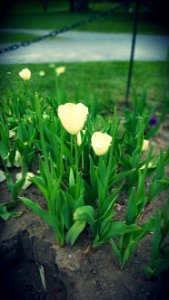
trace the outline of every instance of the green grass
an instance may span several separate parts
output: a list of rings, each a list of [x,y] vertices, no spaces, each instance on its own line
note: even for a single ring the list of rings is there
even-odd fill
[[[63,63],[66,67],[66,72],[58,77],[64,93],[65,102],[80,101],[92,101],[94,95],[98,101],[100,110],[111,110],[114,104],[120,107],[121,103],[124,103],[128,70],[128,62],[90,62],[86,63]],[[49,64],[28,64],[26,65],[2,65],[0,71],[0,76],[1,96],[6,95],[17,90],[18,85],[22,83],[22,81],[18,75],[18,72],[25,67],[29,67],[32,73],[31,81],[25,83],[30,86],[32,92],[39,92],[45,96],[52,95],[57,99],[57,93],[55,69],[49,68]],[[166,87],[168,75],[167,67],[165,62],[135,62],[133,72],[131,96],[136,91],[136,95],[141,95],[144,89],[147,91],[147,98],[148,102],[154,105],[162,101]],[[44,70],[46,74],[43,78],[38,75],[40,70]],[[55,64],[56,67],[62,64]],[[12,72],[10,74],[6,72]]]
[[[37,35],[22,33],[18,33],[4,32],[0,32],[0,43],[13,42],[18,42],[28,40],[30,40],[37,37]]]
[[[71,14],[68,12],[62,12],[58,13],[54,12],[50,12],[45,14],[41,13],[21,13],[11,14],[5,18],[1,18],[1,27],[8,28],[12,28],[47,29],[57,29],[66,26],[87,17],[94,13],[90,13],[78,14],[80,13]],[[115,13],[101,18],[78,29],[81,30],[100,32],[120,32],[127,33],[132,31],[133,23],[133,15],[126,13]],[[157,23],[151,18],[143,14],[140,16],[139,27],[138,32],[146,34],[165,34],[169,32],[166,28],[161,25]]]

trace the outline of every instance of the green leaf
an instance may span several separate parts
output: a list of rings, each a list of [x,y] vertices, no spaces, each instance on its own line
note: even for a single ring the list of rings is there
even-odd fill
[[[160,193],[168,189],[169,189],[169,179],[165,178],[164,179],[152,181],[150,185],[149,195],[148,200],[148,202],[150,202]]]
[[[106,198],[102,206],[103,207],[99,207],[99,217],[101,217],[101,219],[105,217],[106,217],[107,213],[111,210],[112,210],[114,204],[116,200],[123,185],[120,185],[118,188],[114,189],[112,193]],[[113,216],[113,213],[112,214]]]
[[[6,142],[5,144],[5,141],[1,140],[0,143],[0,154],[3,160],[4,159],[7,157],[7,156],[9,152],[9,146]]]
[[[55,214],[56,213],[58,209],[57,208],[57,202],[59,202],[59,199],[61,195],[60,194],[60,181],[56,180],[55,181],[54,183],[53,181],[53,188],[50,192],[50,204],[52,211]]]
[[[97,175],[98,192],[99,204],[99,206],[103,207],[102,206],[105,200],[105,190],[102,183],[98,177]]]
[[[97,180],[96,169],[95,169],[93,161],[91,155],[90,158],[90,179],[93,193],[96,198],[98,194],[97,185]]]
[[[3,206],[1,203],[0,208],[0,216],[4,221],[8,220],[11,216],[12,214],[11,213],[7,211],[6,205],[3,204]]]
[[[116,257],[120,260],[121,256],[121,253],[118,248],[116,244],[113,239],[110,239],[110,243],[112,247],[112,249]]]
[[[131,238],[127,247],[124,253],[121,263],[121,269],[123,269],[127,261],[131,255],[134,251],[135,248],[137,244],[137,241],[136,241]]]
[[[18,205],[18,201],[11,201],[9,202],[0,204],[0,217],[5,221],[9,219],[11,217],[19,217],[22,213],[23,212],[15,211],[8,211],[8,209],[14,208]]]
[[[72,167],[71,169],[70,167],[69,180],[69,187],[75,186],[75,177],[73,171]]]
[[[134,172],[133,168],[132,170],[121,172],[113,177],[112,180],[110,177],[111,182],[111,186],[115,184],[129,175]]]
[[[7,185],[14,199],[16,199],[18,196],[20,192],[23,185],[24,185],[25,179],[24,177],[15,183],[13,183],[12,178],[11,174],[10,176],[9,174],[7,177]]]
[[[60,233],[57,222],[56,218],[50,213],[46,211],[45,211],[36,203],[24,197],[19,197],[20,200],[29,208],[40,217],[53,229],[55,235],[58,240],[59,244],[63,245],[63,239],[60,238]]]
[[[155,273],[155,269],[151,268],[153,267],[146,266],[145,268],[144,266],[144,272],[145,276],[147,279],[151,279],[154,275]]]
[[[75,200],[69,193],[65,192],[62,191],[64,198],[63,212],[64,220],[65,225],[67,229],[70,229],[71,225],[72,227],[73,221],[73,213],[75,210],[76,201]]]
[[[156,212],[155,221],[155,228],[153,237],[152,248],[152,255],[153,259],[155,259],[159,257],[159,253],[160,249],[159,248],[162,237],[161,228],[161,215],[159,211]]]
[[[40,190],[46,199],[50,198],[49,197],[49,193],[47,189],[48,188],[45,188],[46,183],[44,181],[42,176],[35,176],[31,178],[30,181],[34,183]]]
[[[137,201],[136,196],[137,198],[136,191],[135,187],[133,187],[131,191],[130,196],[128,202],[126,217],[126,221],[128,225],[134,223],[137,217],[138,213],[137,205]]]
[[[73,245],[76,241],[81,232],[83,231],[86,225],[86,221],[80,220],[82,221],[77,221],[75,222],[67,233],[66,236],[66,242],[69,243],[71,244],[69,245]]]
[[[91,227],[91,230],[94,231],[95,219],[94,221],[95,212],[94,208],[92,206],[86,205],[87,206],[83,206],[76,209],[74,213],[74,220],[77,221],[84,221],[88,223]]]
[[[110,226],[107,226],[107,231],[102,237],[100,233],[99,239],[95,237],[93,244],[93,247],[97,247],[105,243],[106,242],[110,241],[111,238],[117,237],[127,233],[132,233],[130,234],[138,233],[142,231],[141,227],[138,226],[134,224],[128,225],[127,225],[121,221],[115,221],[111,223],[110,222]]]

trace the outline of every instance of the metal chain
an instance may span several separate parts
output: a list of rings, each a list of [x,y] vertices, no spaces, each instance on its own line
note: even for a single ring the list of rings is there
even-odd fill
[[[79,21],[75,22],[68,26],[65,26],[57,30],[52,31],[47,34],[44,35],[33,39],[31,40],[22,41],[22,42],[0,49],[0,54],[6,53],[7,52],[16,50],[21,47],[25,47],[30,45],[34,43],[36,43],[51,37],[54,37],[62,33],[64,33],[82,26],[95,21],[100,18],[105,16],[113,12],[115,8],[120,7],[127,4],[126,3],[126,2],[130,3],[132,1],[130,0],[131,1],[126,1],[123,3],[118,4],[112,8],[88,17]]]

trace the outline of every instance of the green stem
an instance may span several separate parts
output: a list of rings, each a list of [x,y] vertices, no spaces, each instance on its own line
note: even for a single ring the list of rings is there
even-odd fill
[[[58,176],[59,174],[59,179],[61,183],[63,175],[63,168],[64,170],[63,163],[63,129],[61,126],[61,137],[60,141],[61,139],[60,150],[60,161],[59,172]]]
[[[78,168],[79,170],[78,165],[79,160],[78,157],[78,148],[76,139],[76,135],[74,138],[75,157],[75,171],[76,185],[76,200],[78,197],[78,183],[79,175],[78,170],[79,172]]]

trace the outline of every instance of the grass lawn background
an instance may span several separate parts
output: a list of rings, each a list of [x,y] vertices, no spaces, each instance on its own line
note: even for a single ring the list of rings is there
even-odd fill
[[[93,95],[97,98],[101,109],[106,109],[111,110],[112,105],[124,102],[125,96],[129,62],[91,62],[87,63],[63,63],[66,67],[66,72],[59,79],[65,94],[65,102],[70,101],[82,101],[86,99],[92,100]],[[42,4],[30,1],[29,3],[21,2],[10,6],[7,14],[1,16],[1,28],[10,28],[45,29],[50,30],[59,28],[85,18],[95,13],[112,7],[112,3],[91,3],[89,12],[85,13],[69,13],[69,8],[68,1],[61,1],[57,0],[57,4],[49,1],[50,4],[46,13],[43,12]],[[147,91],[147,101],[153,105],[162,101],[164,95],[168,90],[169,84],[168,80],[169,76],[169,70],[167,62],[142,62],[136,61],[134,66],[132,81],[131,97],[133,101],[133,94],[141,95],[144,89]],[[0,94],[4,95],[16,90],[21,79],[19,78],[18,73],[23,67],[29,67],[32,72],[32,78],[28,84],[33,92],[37,91],[45,95],[52,95],[57,98],[56,85],[56,77],[54,69],[50,69],[48,64],[29,64],[25,65],[2,65],[0,69]],[[120,32],[127,33],[132,32],[133,24],[133,13],[129,13],[124,9],[116,9],[116,12],[109,15],[85,26],[80,27],[79,30],[86,30],[100,32]],[[143,9],[141,9],[139,24],[138,33],[149,34],[168,34],[169,30],[156,21],[156,16],[152,14],[143,13]],[[35,36],[31,34],[19,33],[4,33],[0,32],[0,42],[17,42],[34,38]],[[43,78],[38,74],[40,70],[44,70],[46,74]],[[55,67],[63,64],[55,64]]]
[[[0,76],[1,96],[6,95],[18,89],[20,84],[24,84],[18,74],[22,68],[29,67],[32,73],[31,80],[24,83],[29,86],[32,92],[38,92],[46,96],[52,95],[53,97],[57,98],[57,85],[55,69],[57,67],[61,65],[67,66],[64,74],[60,75],[59,80],[59,84],[63,89],[65,102],[83,101],[93,101],[93,96],[96,97],[99,104],[99,110],[110,110],[113,105],[119,105],[124,102],[125,98],[126,85],[128,72],[128,62],[88,62],[86,63],[73,63],[55,64],[55,68],[51,69],[49,64],[38,64],[16,65],[2,65],[0,71]],[[145,89],[147,92],[147,102],[154,106],[162,101],[168,85],[168,75],[169,73],[166,62],[140,62],[136,61],[134,65],[132,81],[131,98],[133,100],[134,95],[141,95]],[[45,71],[45,76],[40,78],[39,74],[41,70]]]
[[[61,1],[53,2],[49,1],[49,6],[47,12],[43,12],[43,7],[41,3],[29,1],[29,3],[23,2],[14,3],[10,5],[6,13],[1,15],[1,21],[0,28],[18,28],[41,29],[58,29],[64,26],[67,26],[75,22],[85,18],[94,14],[101,11],[111,8],[118,4],[107,3],[105,2],[101,3],[97,3],[91,2],[89,11],[85,13],[69,13],[69,5],[68,1]],[[117,32],[127,33],[132,32],[133,28],[133,23],[134,13],[128,13],[124,7],[120,6],[120,8],[115,10],[115,14],[114,12],[101,18],[96,21],[80,27],[76,30],[82,30],[100,32],[110,32],[119,33]],[[169,34],[169,29],[157,21],[157,15],[153,13],[145,13],[141,7],[139,20],[138,33],[147,34]],[[134,12],[134,5],[133,10]]]

